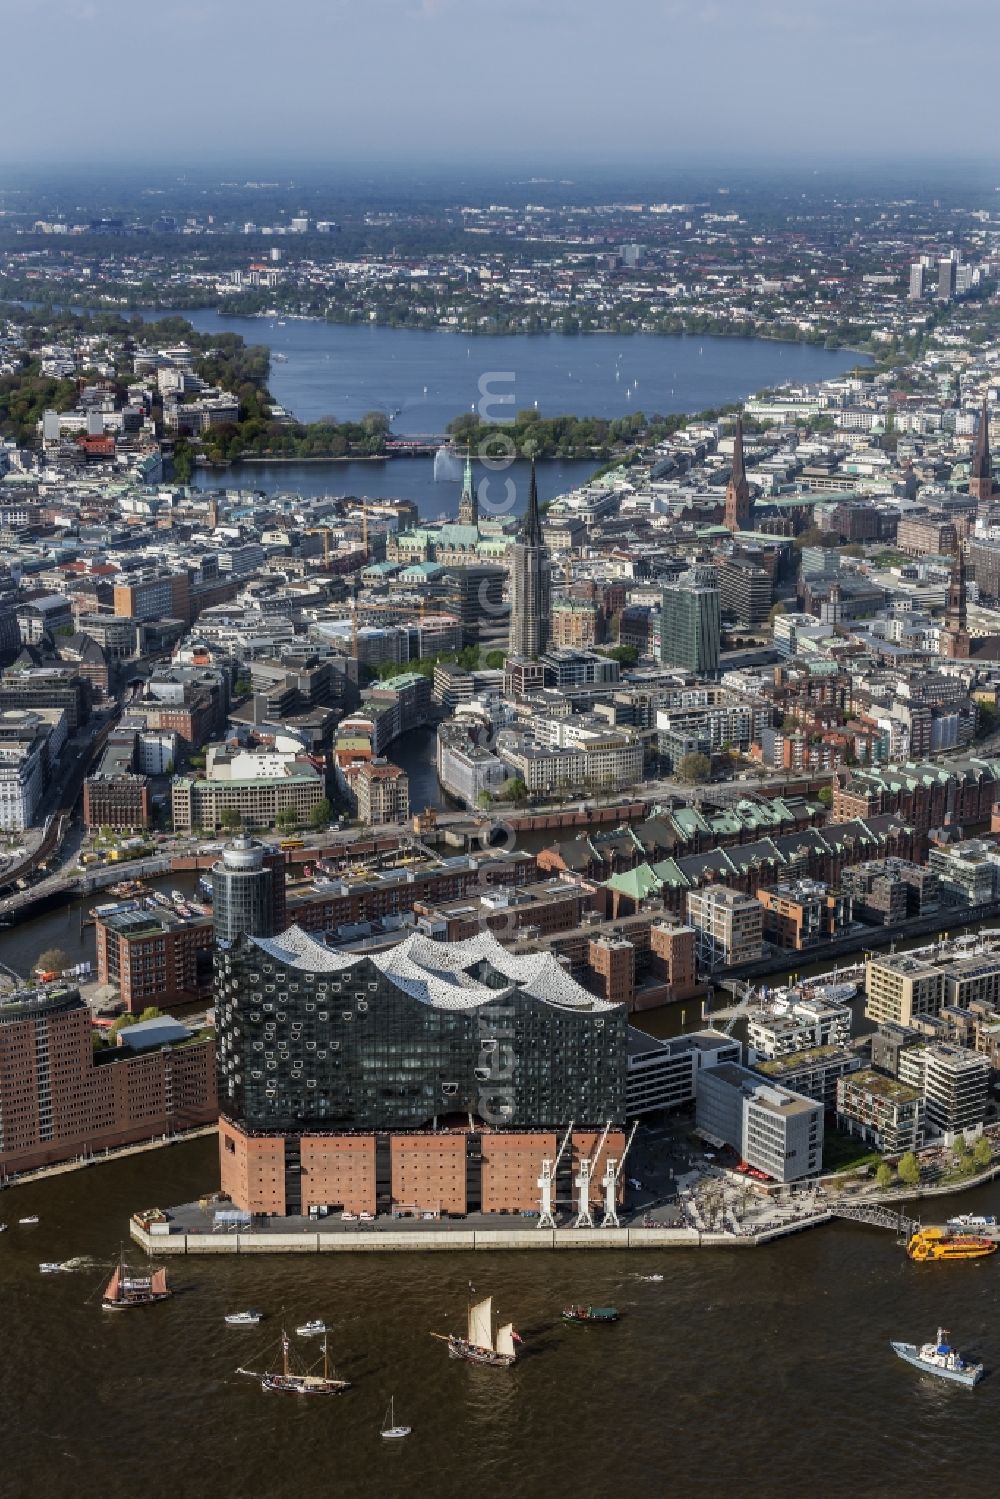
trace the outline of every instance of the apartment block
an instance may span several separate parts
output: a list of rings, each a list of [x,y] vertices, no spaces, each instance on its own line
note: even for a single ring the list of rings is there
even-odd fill
[[[689,891],[687,895],[687,920],[695,930],[698,967],[709,971],[722,966],[736,966],[758,960],[763,952],[762,927],[762,907],[756,899],[724,887],[709,885],[699,890]]]
[[[861,1138],[874,1149],[885,1155],[898,1155],[921,1148],[925,1139],[924,1100],[921,1090],[908,1085],[891,1076],[867,1068],[841,1077],[836,1086],[837,1125],[850,1134]]]
[[[866,1017],[877,1024],[894,1023],[909,1027],[916,1018],[939,1015],[944,999],[944,974],[940,968],[905,954],[869,959],[866,963]]]

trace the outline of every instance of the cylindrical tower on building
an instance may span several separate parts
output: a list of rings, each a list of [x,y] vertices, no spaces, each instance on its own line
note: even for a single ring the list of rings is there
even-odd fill
[[[274,850],[249,837],[238,837],[223,850],[222,858],[212,867],[210,875],[213,892],[213,907],[216,942],[232,942],[242,935],[265,937],[274,935],[283,925],[284,899],[283,859],[279,850]]]

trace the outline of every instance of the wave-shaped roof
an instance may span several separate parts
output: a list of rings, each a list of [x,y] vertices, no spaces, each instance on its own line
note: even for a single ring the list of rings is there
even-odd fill
[[[473,1009],[502,998],[516,990],[556,1009],[593,1014],[609,1011],[617,1007],[583,988],[551,953],[515,954],[506,950],[488,930],[458,942],[437,942],[415,932],[394,947],[374,952],[336,952],[295,925],[277,937],[250,939],[260,951],[282,965],[313,973],[343,973],[367,961],[402,991],[421,1002],[441,1009]],[[484,964],[505,983],[486,984],[472,970]]]

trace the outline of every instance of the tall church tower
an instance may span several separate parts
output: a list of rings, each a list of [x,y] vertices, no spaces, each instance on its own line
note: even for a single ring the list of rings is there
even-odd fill
[[[474,487],[472,466],[471,451],[467,450],[465,465],[463,488],[458,510],[458,524],[465,526],[477,526],[479,518],[478,507],[478,498]]]
[[[975,440],[969,485],[969,493],[976,498],[980,507],[987,507],[994,495],[991,454],[989,444],[989,411],[987,398],[984,394],[983,405]]]
[[[512,549],[511,584],[511,618],[509,651],[512,656],[536,658],[546,650],[550,637],[551,567],[542,532],[538,503],[535,463],[532,459],[529,501],[524,522]]]
[[[945,609],[944,626],[940,634],[939,655],[952,659],[968,659],[971,654],[971,642],[967,622],[967,602],[965,570],[961,539],[958,539],[954,553]]]
[[[732,533],[748,531],[752,524],[752,510],[749,485],[746,476],[744,459],[742,421],[741,416],[737,414],[734,442],[732,470],[725,497],[725,527]]]

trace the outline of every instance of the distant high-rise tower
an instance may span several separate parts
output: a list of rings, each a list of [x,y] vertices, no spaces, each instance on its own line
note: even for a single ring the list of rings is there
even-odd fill
[[[989,441],[989,412],[987,395],[984,395],[982,410],[975,439],[969,485],[969,493],[976,498],[980,506],[988,506],[994,495],[991,455]]]
[[[465,466],[463,488],[458,511],[458,524],[466,526],[477,526],[479,517],[478,508],[478,501],[473,480],[471,453],[467,451]]]
[[[550,636],[551,574],[550,562],[543,537],[539,513],[535,464],[532,460],[529,501],[522,528],[514,544],[511,574],[511,619],[509,653],[515,656],[535,658],[546,650]]]
[[[731,533],[744,532],[750,530],[752,519],[752,510],[749,485],[746,476],[744,459],[742,421],[741,416],[737,415],[734,440],[732,470],[725,497],[725,526]]]
[[[955,294],[956,284],[957,258],[953,251],[950,256],[941,259],[938,264],[938,274],[937,299],[949,302]]]
[[[925,276],[926,268],[923,261],[917,261],[910,264],[908,296],[910,300],[919,300],[923,297],[925,288]]]
[[[284,859],[280,850],[268,847],[251,838],[237,837],[224,849],[221,860],[212,866],[210,877],[213,890],[213,913],[216,941],[230,942],[243,935],[267,938],[282,930],[285,923],[285,892]]]
[[[701,566],[693,569],[664,591],[661,602],[661,660],[666,665],[680,666],[700,676],[713,676],[718,673],[721,635],[720,589],[715,568]]]

